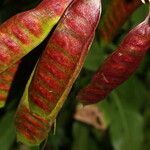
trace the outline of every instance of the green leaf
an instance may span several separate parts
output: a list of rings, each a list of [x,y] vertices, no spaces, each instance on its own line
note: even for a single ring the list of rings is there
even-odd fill
[[[113,102],[110,107],[111,112],[110,116],[111,118],[110,135],[114,149],[117,150],[140,150],[143,138],[143,119],[141,115],[137,112],[133,110],[134,111],[129,110],[124,108],[119,97],[114,91],[111,96],[112,102]]]
[[[12,112],[5,113],[7,114],[0,120],[0,149],[3,150],[10,150],[15,139],[15,135],[14,120],[14,112],[10,111]]]
[[[89,127],[86,125],[79,122],[75,122],[73,126],[73,139],[74,137],[73,142],[72,149],[70,150],[100,150],[99,144],[98,146],[96,142],[91,136],[90,131],[90,127]]]
[[[87,150],[88,148],[88,144],[89,132],[87,128],[83,126],[80,125],[80,123],[75,123],[74,126],[73,135],[74,133],[74,142],[72,150],[78,150],[76,149],[81,150]],[[82,145],[82,149],[81,146],[80,145]]]
[[[133,14],[131,18],[131,20],[132,24],[136,25],[137,24],[144,20],[148,14],[148,9],[149,11],[148,6],[149,5],[143,5],[137,9]]]
[[[120,99],[122,102],[124,108],[132,110],[137,110],[141,109],[143,103],[148,99],[147,94],[147,93],[146,89],[144,85],[139,79],[134,76],[131,78],[123,84],[116,90]]]
[[[149,107],[145,110],[144,115],[144,120],[145,118],[144,126],[144,138],[143,143],[142,150],[149,150],[150,146],[149,143],[150,145],[150,111]],[[148,106],[150,106],[150,102],[148,102]]]

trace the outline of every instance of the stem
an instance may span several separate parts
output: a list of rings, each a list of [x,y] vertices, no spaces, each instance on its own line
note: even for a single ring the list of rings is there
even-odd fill
[[[47,137],[46,139],[42,145],[41,150],[44,150],[46,146],[48,139]]]

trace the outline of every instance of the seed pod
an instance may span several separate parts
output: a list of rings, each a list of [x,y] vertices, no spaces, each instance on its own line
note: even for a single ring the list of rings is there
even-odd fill
[[[25,52],[26,53],[27,51],[29,51],[38,45],[44,39],[44,36],[46,36],[51,29],[57,23],[58,20],[61,16],[67,6],[70,4],[71,0],[61,0],[57,1],[57,4],[53,1],[52,0],[48,1],[47,0],[43,0],[43,2],[38,7],[32,10],[17,15],[18,16],[13,17],[0,26],[0,35],[1,35],[1,32],[3,32],[3,36],[5,34],[6,37],[6,36],[8,41],[6,43],[3,41],[4,43],[2,43],[2,40],[0,40],[0,73],[3,70],[3,66],[5,67],[6,66],[6,69],[12,63],[10,59],[15,59],[13,57],[16,57],[15,55],[21,55]],[[12,66],[4,72],[3,72],[0,74],[0,108],[4,106],[6,101],[11,87],[11,84],[15,75],[19,64],[17,63]],[[43,38],[41,40],[38,40],[36,39],[36,36],[34,37],[32,31],[29,31],[32,30],[31,28],[35,29],[33,27],[38,26],[36,24],[32,24],[30,28],[30,24],[29,23],[33,23],[31,22],[32,20],[31,19],[34,18],[33,22],[36,19],[40,24],[42,26],[42,23],[43,25],[45,24],[45,19],[49,19],[49,24],[46,24],[47,26],[46,28],[43,28],[45,31],[43,31],[41,32],[43,35],[40,35],[39,38],[42,36]],[[20,44],[20,47],[22,47],[21,51],[24,50],[24,48],[26,49],[26,52],[25,51],[22,54],[21,53],[20,54],[17,52],[18,54],[14,54],[11,52],[14,46],[15,48],[14,41],[16,41],[16,44]],[[57,9],[52,7],[56,7],[60,2],[62,2],[59,9],[59,7]],[[9,62],[6,60],[9,56],[10,64],[8,65],[6,62]],[[9,39],[9,37],[12,37],[12,41]],[[43,15],[43,17],[38,16],[41,14]],[[51,14],[46,14],[46,12]],[[15,22],[20,24],[15,24]],[[1,65],[3,65],[1,70]],[[0,39],[3,38],[0,36]],[[25,22],[25,21],[29,21],[29,22]],[[50,13],[50,11],[53,11]],[[3,39],[3,40],[6,40],[6,39]],[[48,8],[49,10],[47,10]],[[56,20],[54,18],[56,18]],[[26,26],[26,28],[24,28]],[[27,26],[29,26],[29,28]],[[35,31],[36,33],[37,31]],[[21,18],[22,18],[22,21]],[[14,56],[11,56],[14,55]],[[40,28],[40,26],[39,27]],[[42,29],[42,27],[41,28]],[[47,33],[46,32],[47,31]],[[30,42],[29,41],[30,40]],[[9,46],[10,45],[10,47]],[[34,45],[34,47],[33,46]]]
[[[54,121],[66,98],[76,78],[80,71],[88,51],[90,45],[94,36],[94,32],[98,23],[100,14],[100,0],[75,0],[70,6],[62,18],[52,36],[38,64],[31,84],[30,83],[31,77],[27,85],[24,96],[23,96],[19,107],[16,116],[16,127],[18,140],[29,145],[33,145],[38,144],[47,137],[50,126]],[[21,129],[17,128],[26,123],[24,121],[22,116],[20,116],[21,111],[21,107],[29,107],[30,104],[30,115],[35,115],[40,117],[49,122],[49,129],[43,130],[43,137],[33,133],[36,131],[30,132],[34,128],[30,128],[30,126],[35,128],[34,130],[37,130],[33,123],[30,123],[25,129],[25,125]],[[47,127],[47,122],[42,125]],[[30,138],[31,134],[34,138]],[[28,88],[29,84],[30,86],[29,91]]]
[[[82,67],[85,59],[88,52],[89,47],[93,39],[96,27],[98,23],[100,15],[101,5],[100,0],[75,0],[66,12],[61,20],[58,25],[49,41],[47,46],[39,62],[29,89],[29,104],[32,111],[42,116],[50,117],[53,122],[57,114],[61,108],[70,90]]]
[[[100,38],[104,40],[104,41],[108,43],[113,40],[114,36],[115,37],[119,30],[127,20],[138,7],[142,4],[141,0],[112,0],[109,5],[106,11],[104,17],[103,15],[102,21],[98,29],[100,36]]]
[[[26,106],[28,105],[21,104],[16,114],[15,125],[16,123],[17,139],[20,141],[30,146],[37,145],[39,145],[42,141],[48,137],[48,133],[50,126],[49,121],[46,119],[35,114],[30,111],[29,107]]]
[[[34,73],[34,71],[33,71],[27,84],[23,95],[21,99],[21,101],[17,110],[15,118],[15,124],[17,135],[17,140],[21,142],[30,146],[32,146],[39,145],[42,141],[48,137],[48,134],[50,129],[51,123],[50,125],[49,120],[39,116],[31,112],[29,108],[28,97],[28,91],[29,85],[31,81],[32,77]]]
[[[0,74],[0,108],[4,107],[5,104],[9,94],[10,89],[16,73],[18,69],[19,63],[16,64],[12,66],[4,72]]]
[[[146,20],[130,31],[120,45],[119,48],[106,59],[99,70],[97,72],[92,79],[91,83],[86,87],[84,88],[78,93],[77,98],[79,100],[83,103],[86,104],[90,104],[95,103],[105,98],[110,92],[121,84],[129,78],[135,71],[139,66],[147,51],[150,47],[150,18],[149,20],[150,14],[146,19]]]
[[[19,14],[14,16],[5,22],[1,25],[0,26],[0,73],[7,69],[10,66],[16,62],[21,58],[31,51],[34,48],[42,42],[46,37],[52,28],[58,21],[65,10],[72,0],[57,0],[57,2],[54,0],[43,0],[36,8]]]

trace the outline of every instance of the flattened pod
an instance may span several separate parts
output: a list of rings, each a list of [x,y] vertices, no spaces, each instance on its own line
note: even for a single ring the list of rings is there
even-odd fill
[[[8,68],[24,56],[43,41],[46,37],[52,28],[58,21],[65,10],[72,0],[43,0],[36,8],[16,15],[11,18],[5,22],[1,25],[0,26],[0,73],[7,69]]]
[[[0,74],[0,108],[4,107],[9,94],[9,92],[11,88],[11,86],[15,76],[18,69],[19,63],[16,64],[12,66],[4,72]]]
[[[86,87],[81,90],[78,94],[77,99],[81,101],[82,103],[86,104],[90,104],[95,103],[102,100],[103,99],[114,89],[127,80],[136,70],[139,66],[145,55],[145,54],[150,47],[150,21],[149,16],[148,16],[145,21],[140,24],[128,33],[124,40],[122,42],[117,50],[108,57],[97,72],[92,79],[91,83]]]
[[[18,140],[30,146],[32,146],[39,145],[42,141],[48,137],[48,136],[50,125],[48,120],[35,114],[30,111],[29,107],[25,106],[27,105],[21,104],[16,114],[15,125],[16,125],[17,137]]]
[[[82,67],[85,59],[88,52],[89,47],[93,39],[96,27],[98,23],[100,15],[101,5],[100,0],[75,0],[72,4],[68,9],[59,23],[48,43],[48,44],[39,62],[29,89],[29,104],[32,111],[42,116],[49,117],[53,122],[57,114],[61,108],[70,90]]]
[[[34,71],[33,72],[27,84],[23,95],[21,99],[21,101],[17,110],[15,118],[15,124],[17,135],[17,140],[21,142],[30,146],[32,146],[39,145],[42,141],[48,137],[48,135],[50,128],[51,124],[50,124],[48,119],[45,118],[31,112],[29,108],[28,97],[28,91],[29,85],[31,81]]]
[[[142,3],[141,0],[112,0],[109,5],[104,16],[103,17],[99,28],[98,29],[98,30],[100,34],[100,38],[104,40],[104,41],[108,43],[113,40],[114,36],[115,37],[119,30],[122,26],[132,14]]]
[[[28,83],[23,97],[17,111],[16,117],[16,121],[17,139],[20,141],[29,145],[38,145],[43,140],[47,137],[50,126],[54,121],[66,98],[70,90],[72,85],[80,71],[82,66],[89,47],[92,40],[94,36],[94,32],[97,24],[99,20],[100,12],[100,0],[76,0],[69,8],[67,12],[64,15],[58,26],[52,36],[39,62],[33,79],[31,85],[30,84],[31,77]],[[29,102],[31,110],[26,118],[31,117],[35,121],[34,115],[44,119],[46,121],[42,125],[40,129],[35,125],[33,123],[34,121],[29,121],[20,115],[26,111],[21,111],[26,107],[29,111]],[[41,131],[44,126],[43,134],[41,136]],[[48,128],[46,127],[49,123]],[[28,91],[29,84],[30,87]]]
[[[13,64],[10,63],[14,63],[19,57],[19,59],[29,52],[35,47],[41,43],[55,24],[56,24],[66,8],[70,3],[73,0],[61,0],[57,1],[57,3],[52,0],[43,0],[43,2],[34,9],[17,15],[13,17],[0,26],[0,72],[2,72],[0,75],[0,108],[4,107],[9,91],[11,87],[11,84],[16,73],[19,64],[17,63],[12,66],[8,66]],[[38,29],[42,30],[41,31],[41,35],[40,33],[37,37],[35,32],[39,32]],[[20,47],[20,52],[18,51],[14,51],[12,50],[18,47]],[[7,38],[2,38],[1,34],[5,36],[2,36]],[[8,80],[9,77],[9,82]]]

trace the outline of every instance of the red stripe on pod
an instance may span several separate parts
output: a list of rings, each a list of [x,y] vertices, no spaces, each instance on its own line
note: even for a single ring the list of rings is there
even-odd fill
[[[0,89],[7,90],[7,92],[10,88],[10,86],[8,85],[3,84],[5,83],[0,83]]]
[[[66,76],[64,72],[60,71],[57,67],[53,66],[53,64],[47,65],[45,63],[45,66],[48,70],[50,72],[54,75],[56,75],[58,79],[60,79],[65,80],[66,78]]]
[[[30,95],[30,97],[32,100],[32,102],[42,109],[46,112],[47,112],[51,111],[50,107],[43,101],[41,100],[43,99],[39,99],[41,98],[35,95],[37,94],[33,93]]]
[[[7,49],[4,45],[4,43],[0,42],[0,61],[4,63],[9,63],[11,59],[11,56],[8,54]]]
[[[45,11],[46,9],[47,15],[55,14],[53,15],[59,15],[57,16],[62,15],[62,11],[64,11],[64,8],[62,7],[67,7],[70,2],[71,4],[72,0],[56,0],[58,1],[54,0],[43,0],[41,4],[36,8],[39,10],[40,10],[44,8]],[[50,7],[51,9],[52,10],[49,9]]]
[[[82,41],[79,40],[74,37],[73,37],[65,32],[60,31],[56,32],[56,30],[54,34],[53,32],[53,36],[56,37],[51,39],[51,40],[53,44],[55,44],[59,43],[59,46],[64,48],[70,55],[74,56],[78,57],[77,56],[81,54],[82,48]]]
[[[61,51],[57,51],[54,49],[49,48],[48,50],[47,48],[47,54],[50,58],[51,59],[57,62],[61,65],[65,67],[67,67],[71,69],[74,68],[74,63],[69,60],[70,59],[66,57]]]
[[[85,18],[81,17],[78,15],[73,15],[75,14],[75,10],[72,10],[68,16],[67,14],[64,24],[65,24],[69,27],[71,27],[69,28],[80,35],[80,36],[85,37],[87,34],[88,36],[90,32],[91,33],[92,28],[90,28],[90,23],[87,19],[86,21]],[[76,13],[78,13],[77,11]]]
[[[119,30],[127,20],[132,14],[142,3],[140,0],[133,0],[129,1],[125,0],[112,0],[107,9],[102,19],[102,21],[98,29],[100,36],[104,41],[108,43],[108,42],[112,41],[117,34]]]
[[[24,105],[20,105],[20,106],[16,114],[16,121],[15,119],[16,131],[20,134],[17,134],[26,140],[27,144],[31,145],[35,145],[40,143],[42,140],[48,136],[49,126],[50,126],[49,121],[43,118],[38,116],[38,115],[31,113],[29,109]]]
[[[53,100],[57,99],[56,98],[53,92],[47,90],[46,88],[42,87],[40,83],[34,83],[32,89],[33,87],[36,91],[37,92],[43,96],[45,97],[43,98],[46,98],[47,102],[49,99]]]
[[[132,30],[129,32],[120,45],[119,48],[106,59],[99,70],[97,72],[92,79],[91,83],[86,87],[81,90],[78,94],[77,99],[78,99],[85,104],[90,104],[95,103],[101,100],[107,96],[110,92],[128,79],[136,70],[139,66],[145,55],[145,54],[150,47],[150,23],[149,16],[148,16],[145,21],[140,24]],[[96,91],[92,90],[94,89],[98,89]],[[95,95],[99,94],[99,96]]]
[[[58,93],[55,105],[51,105],[54,106],[51,108],[55,108],[56,105],[59,100],[67,88],[68,89],[67,94],[70,90],[81,69],[83,65],[83,63],[88,52],[88,49],[94,36],[95,30],[99,20],[101,7],[100,5],[100,1],[98,0],[75,0],[65,13],[55,30],[53,34],[48,43],[48,45],[45,50],[38,64],[29,89],[29,103],[31,103],[35,100],[32,100],[31,95],[36,94],[37,91],[36,91],[32,85],[39,80],[43,80],[49,84],[51,92]],[[63,70],[64,74],[67,69],[70,75],[68,79],[68,73],[66,73],[66,80],[64,77],[63,82],[63,86],[61,83],[61,79],[57,78],[60,74],[56,71],[52,71],[53,65],[50,70],[48,67],[46,72],[41,66],[43,66],[43,60],[48,57],[50,58],[45,60],[47,60],[46,64],[53,61],[56,68],[58,63],[59,65],[58,69],[61,65],[62,72]],[[33,105],[30,105],[32,111],[40,115],[42,115],[43,112],[48,115],[51,112],[50,110],[48,114],[47,113],[39,104],[34,103],[39,109],[39,110],[35,109]],[[54,85],[54,81],[58,83],[58,85],[61,85],[61,91],[56,90],[56,88]],[[51,81],[51,76],[50,78],[49,73],[53,73],[53,81]],[[73,18],[77,18],[79,19],[75,19],[75,23],[72,19]],[[53,103],[53,100],[49,99],[50,100],[48,101]],[[78,29],[76,30],[74,29],[75,25]],[[83,32],[82,33],[81,29],[84,28]],[[62,98],[66,100],[66,97]],[[42,110],[42,113],[38,111]],[[74,58],[76,58],[76,62],[75,60]]]
[[[5,103],[8,97],[11,87],[12,84],[14,80],[14,78],[18,69],[19,65],[19,63],[16,64],[12,66],[10,67],[12,68],[7,69],[7,70],[0,74],[0,92],[1,94],[0,101],[3,101]]]
[[[1,43],[2,41],[11,52],[12,50],[12,52],[17,54],[17,56],[19,52],[20,54],[21,48],[13,39],[11,39],[7,34],[3,34],[2,32],[1,37]]]
[[[51,88],[52,89],[54,90],[52,91],[57,91],[58,93],[62,91],[62,89],[61,85],[58,83],[59,82],[49,76],[45,71],[41,70],[39,72],[39,76],[36,78],[43,81],[44,83],[45,84]]]
[[[24,44],[29,44],[31,41],[28,35],[22,31],[22,29],[15,25],[12,26],[12,31],[13,35],[17,38]]]
[[[19,16],[19,19],[20,23],[24,25],[34,36],[39,37],[42,33],[42,27],[41,29],[42,24],[41,20],[40,20],[37,18],[33,17],[32,12],[29,16],[29,13],[25,13],[27,12],[23,13]]]
[[[20,13],[7,20],[7,21],[0,25],[0,73],[7,69],[8,68],[28,53],[42,42],[46,37],[49,33],[52,28],[59,20],[59,19],[64,12],[65,10],[72,1],[73,0],[57,0],[57,2],[54,0],[44,0],[36,7],[28,11]]]

